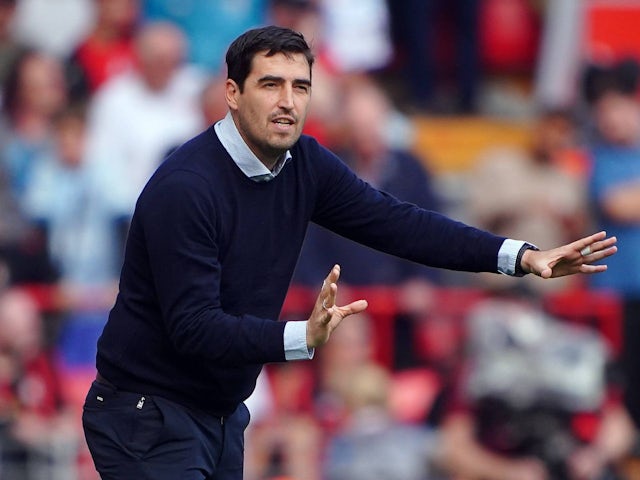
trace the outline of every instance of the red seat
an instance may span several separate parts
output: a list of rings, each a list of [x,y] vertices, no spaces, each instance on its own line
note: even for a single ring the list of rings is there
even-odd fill
[[[503,73],[532,72],[535,65],[537,56],[540,33],[540,17],[527,0],[485,0],[481,5],[479,24],[479,32],[483,64],[486,69]]]
[[[400,421],[410,423],[418,423],[423,421],[428,415],[441,388],[441,380],[437,373],[427,368],[415,368],[394,373],[392,377],[389,402],[391,411],[393,416]]]
[[[623,57],[630,56],[640,59],[640,37],[637,33],[637,27],[640,23],[640,3],[627,0],[589,0],[585,2],[583,41],[583,53],[585,58],[597,62],[606,62],[615,61]]]

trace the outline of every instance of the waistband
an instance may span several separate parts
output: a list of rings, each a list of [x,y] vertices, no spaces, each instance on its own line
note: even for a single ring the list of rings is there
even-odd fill
[[[226,415],[219,415],[191,406],[187,405],[183,405],[169,399],[163,397],[164,400],[177,405],[184,409],[193,411],[198,415],[204,415],[218,419],[222,423],[224,423],[226,418],[227,418],[232,414]],[[118,387],[108,380],[97,371],[95,381],[100,384],[116,392],[138,395],[141,393],[135,392],[122,392]]]
[[[117,390],[117,388],[113,383],[109,381],[105,378],[98,372],[96,375],[96,381],[106,386]]]

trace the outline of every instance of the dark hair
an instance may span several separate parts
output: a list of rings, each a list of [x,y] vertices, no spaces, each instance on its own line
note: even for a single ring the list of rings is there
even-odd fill
[[[257,53],[266,51],[267,57],[278,53],[282,53],[288,56],[295,53],[303,53],[311,70],[314,60],[312,52],[303,35],[290,29],[276,26],[267,26],[249,30],[237,38],[229,47],[226,54],[227,76],[236,82],[242,92],[244,83],[250,72],[253,58]]]
[[[38,55],[38,51],[32,48],[28,48],[21,51],[17,57],[12,61],[4,84],[2,88],[3,110],[12,123],[21,100],[19,99],[24,65],[31,59]]]
[[[77,101],[68,104],[53,116],[52,121],[54,126],[58,127],[63,123],[69,120],[75,120],[83,124],[85,124],[87,120],[87,102]]]
[[[582,92],[587,103],[592,104],[596,102],[606,93],[613,92],[631,96],[637,92],[640,78],[640,66],[635,59],[624,59],[613,65],[603,65],[593,64],[589,65],[585,68],[582,80]]]

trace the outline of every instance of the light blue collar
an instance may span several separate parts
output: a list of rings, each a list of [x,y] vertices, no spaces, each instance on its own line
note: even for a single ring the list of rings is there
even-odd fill
[[[233,160],[244,174],[248,177],[258,182],[271,180],[277,176],[283,168],[286,163],[291,160],[292,156],[288,149],[276,164],[273,170],[269,170],[256,156],[245,143],[234,122],[230,112],[225,117],[214,125],[214,129],[220,141]]]

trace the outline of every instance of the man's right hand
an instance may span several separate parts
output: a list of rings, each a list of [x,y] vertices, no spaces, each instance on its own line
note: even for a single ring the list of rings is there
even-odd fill
[[[337,284],[340,274],[340,265],[335,265],[330,272],[324,281],[311,315],[307,323],[307,344],[308,348],[315,348],[325,344],[329,339],[331,334],[344,318],[350,315],[362,312],[367,308],[368,304],[366,300],[358,300],[347,305],[339,306],[335,304],[337,292]]]

